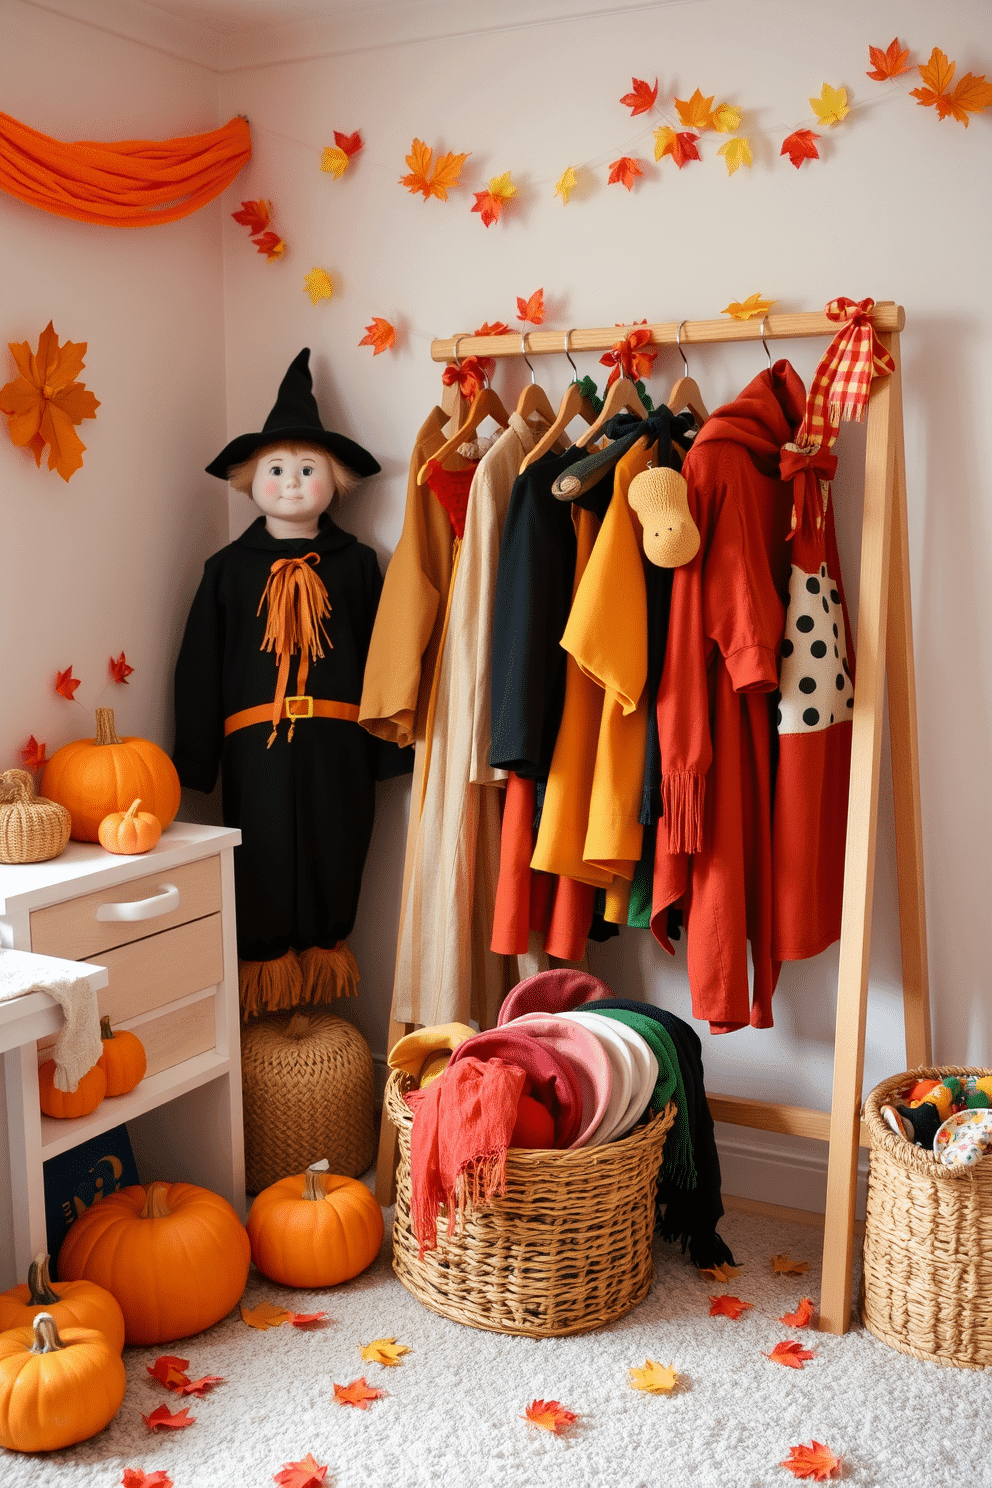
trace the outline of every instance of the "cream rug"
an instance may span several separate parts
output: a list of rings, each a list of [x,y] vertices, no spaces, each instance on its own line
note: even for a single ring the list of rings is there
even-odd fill
[[[263,1488],[285,1464],[313,1454],[332,1488],[425,1488],[439,1483],[451,1488],[770,1488],[796,1481],[780,1464],[793,1446],[818,1440],[844,1459],[840,1482],[872,1488],[989,1484],[992,1431],[992,1371],[955,1370],[906,1358],[858,1328],[841,1338],[787,1327],[777,1320],[804,1296],[818,1297],[819,1230],[730,1212],[719,1228],[744,1269],[724,1287],[702,1279],[674,1247],[656,1242],[656,1280],[649,1298],[629,1316],[596,1334],[537,1342],[467,1329],[425,1310],[394,1278],[389,1265],[388,1214],[386,1243],[377,1263],[355,1281],[327,1294],[288,1293],[251,1272],[245,1301],[252,1306],[265,1299],[301,1312],[327,1308],[330,1320],[317,1330],[252,1330],[234,1313],[205,1334],[175,1345],[125,1351],[129,1387],[118,1417],[93,1441],[40,1459],[0,1452],[2,1488],[112,1488],[128,1467],[164,1471],[179,1488]],[[148,1377],[146,1367],[162,1352],[189,1358],[188,1376],[222,1375],[224,1382],[202,1398],[181,1400]],[[681,1379],[676,1393],[659,1397],[633,1391],[628,1371],[650,1359],[675,1367]],[[579,1418],[566,1435],[550,1435],[521,1418],[534,1399],[556,1399]],[[362,1362],[359,1346],[390,1335],[410,1349],[399,1368]],[[388,1393],[362,1410],[334,1403],[332,1389],[361,1377]],[[151,1434],[141,1419],[163,1403],[173,1411],[187,1404],[196,1424],[185,1430]],[[815,1355],[801,1370],[783,1367],[765,1357],[783,1338],[799,1341]],[[754,1305],[737,1320],[710,1316],[708,1294],[726,1290]],[[804,1276],[773,1275],[770,1257],[782,1252],[811,1264]]]

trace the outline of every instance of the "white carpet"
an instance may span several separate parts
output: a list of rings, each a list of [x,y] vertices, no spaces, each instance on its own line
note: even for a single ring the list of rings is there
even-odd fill
[[[759,1488],[796,1481],[780,1464],[791,1446],[817,1439],[845,1457],[841,1482],[866,1488],[901,1488],[920,1483],[988,1484],[992,1371],[955,1370],[903,1357],[859,1328],[842,1337],[789,1329],[777,1320],[806,1294],[818,1297],[820,1231],[731,1212],[719,1227],[744,1268],[725,1288],[703,1280],[673,1246],[656,1242],[656,1280],[649,1298],[628,1317],[597,1333],[560,1340],[523,1340],[468,1329],[428,1312],[392,1277],[388,1234],[386,1243],[376,1264],[353,1282],[327,1294],[285,1292],[252,1272],[245,1301],[253,1305],[264,1298],[303,1312],[326,1307],[334,1323],[312,1333],[284,1326],[264,1333],[247,1328],[236,1312],[208,1332],[178,1345],[125,1351],[129,1387],[119,1415],[102,1434],[82,1446],[38,1459],[0,1452],[2,1488],[107,1488],[120,1483],[125,1466],[165,1470],[179,1488],[264,1488],[284,1464],[313,1452],[334,1488],[426,1488],[430,1485],[496,1488]],[[202,1399],[181,1400],[147,1377],[145,1366],[171,1351],[190,1359],[189,1377],[220,1374],[227,1381]],[[682,1378],[677,1394],[655,1397],[631,1390],[627,1370],[650,1359],[675,1366]],[[556,1399],[580,1417],[567,1436],[551,1436],[520,1419],[534,1398]],[[389,1393],[363,1411],[332,1403],[333,1386],[360,1376]],[[412,1349],[401,1367],[389,1369],[360,1360],[359,1345],[390,1335]],[[162,1404],[174,1410],[187,1403],[197,1422],[187,1430],[151,1435],[140,1418]],[[799,1339],[817,1356],[800,1371],[782,1367],[763,1357],[783,1338]],[[755,1305],[737,1321],[710,1316],[707,1295],[726,1289]],[[773,1275],[769,1257],[780,1251],[813,1264],[803,1277]]]

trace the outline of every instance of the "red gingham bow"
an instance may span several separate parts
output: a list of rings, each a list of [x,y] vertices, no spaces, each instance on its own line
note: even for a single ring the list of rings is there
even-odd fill
[[[802,447],[790,442],[783,447],[780,456],[780,476],[782,481],[793,481],[793,506],[791,539],[800,527],[807,509],[813,514],[817,529],[821,526],[825,512],[827,489],[836,472],[837,457],[819,446],[811,445]]]
[[[805,418],[796,440],[799,445],[815,444],[829,448],[835,442],[841,420],[861,421],[866,412],[871,381],[874,376],[887,375],[894,371],[894,361],[877,337],[870,315],[875,303],[870,297],[858,302],[843,296],[830,301],[824,309],[828,318],[843,325],[825,352],[815,372],[808,397]]]

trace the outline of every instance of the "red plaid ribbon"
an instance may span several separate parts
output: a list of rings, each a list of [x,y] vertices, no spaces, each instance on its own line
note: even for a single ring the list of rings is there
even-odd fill
[[[782,449],[780,457],[780,476],[782,481],[793,481],[793,509],[790,538],[798,531],[807,512],[813,516],[817,530],[821,527],[825,514],[830,484],[836,473],[837,457],[817,445],[801,447],[794,443],[787,443]]]
[[[799,446],[817,445],[828,448],[836,441],[840,422],[849,420],[862,421],[867,407],[872,377],[891,374],[894,370],[894,361],[879,341],[870,317],[875,301],[869,297],[857,303],[845,296],[828,302],[824,312],[831,320],[844,323],[824,354],[815,372],[808,397],[804,422],[796,437]]]

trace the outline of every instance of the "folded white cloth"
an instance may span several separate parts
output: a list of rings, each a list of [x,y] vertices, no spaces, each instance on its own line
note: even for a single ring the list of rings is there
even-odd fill
[[[84,976],[80,976],[78,964],[68,960],[8,949],[0,949],[0,1002],[5,1002],[33,991],[46,992],[61,1006],[65,1022],[57,1037],[53,1052],[56,1069],[54,1077],[55,1088],[68,1092],[75,1090],[82,1078],[101,1056],[102,1046],[96,993]]]

